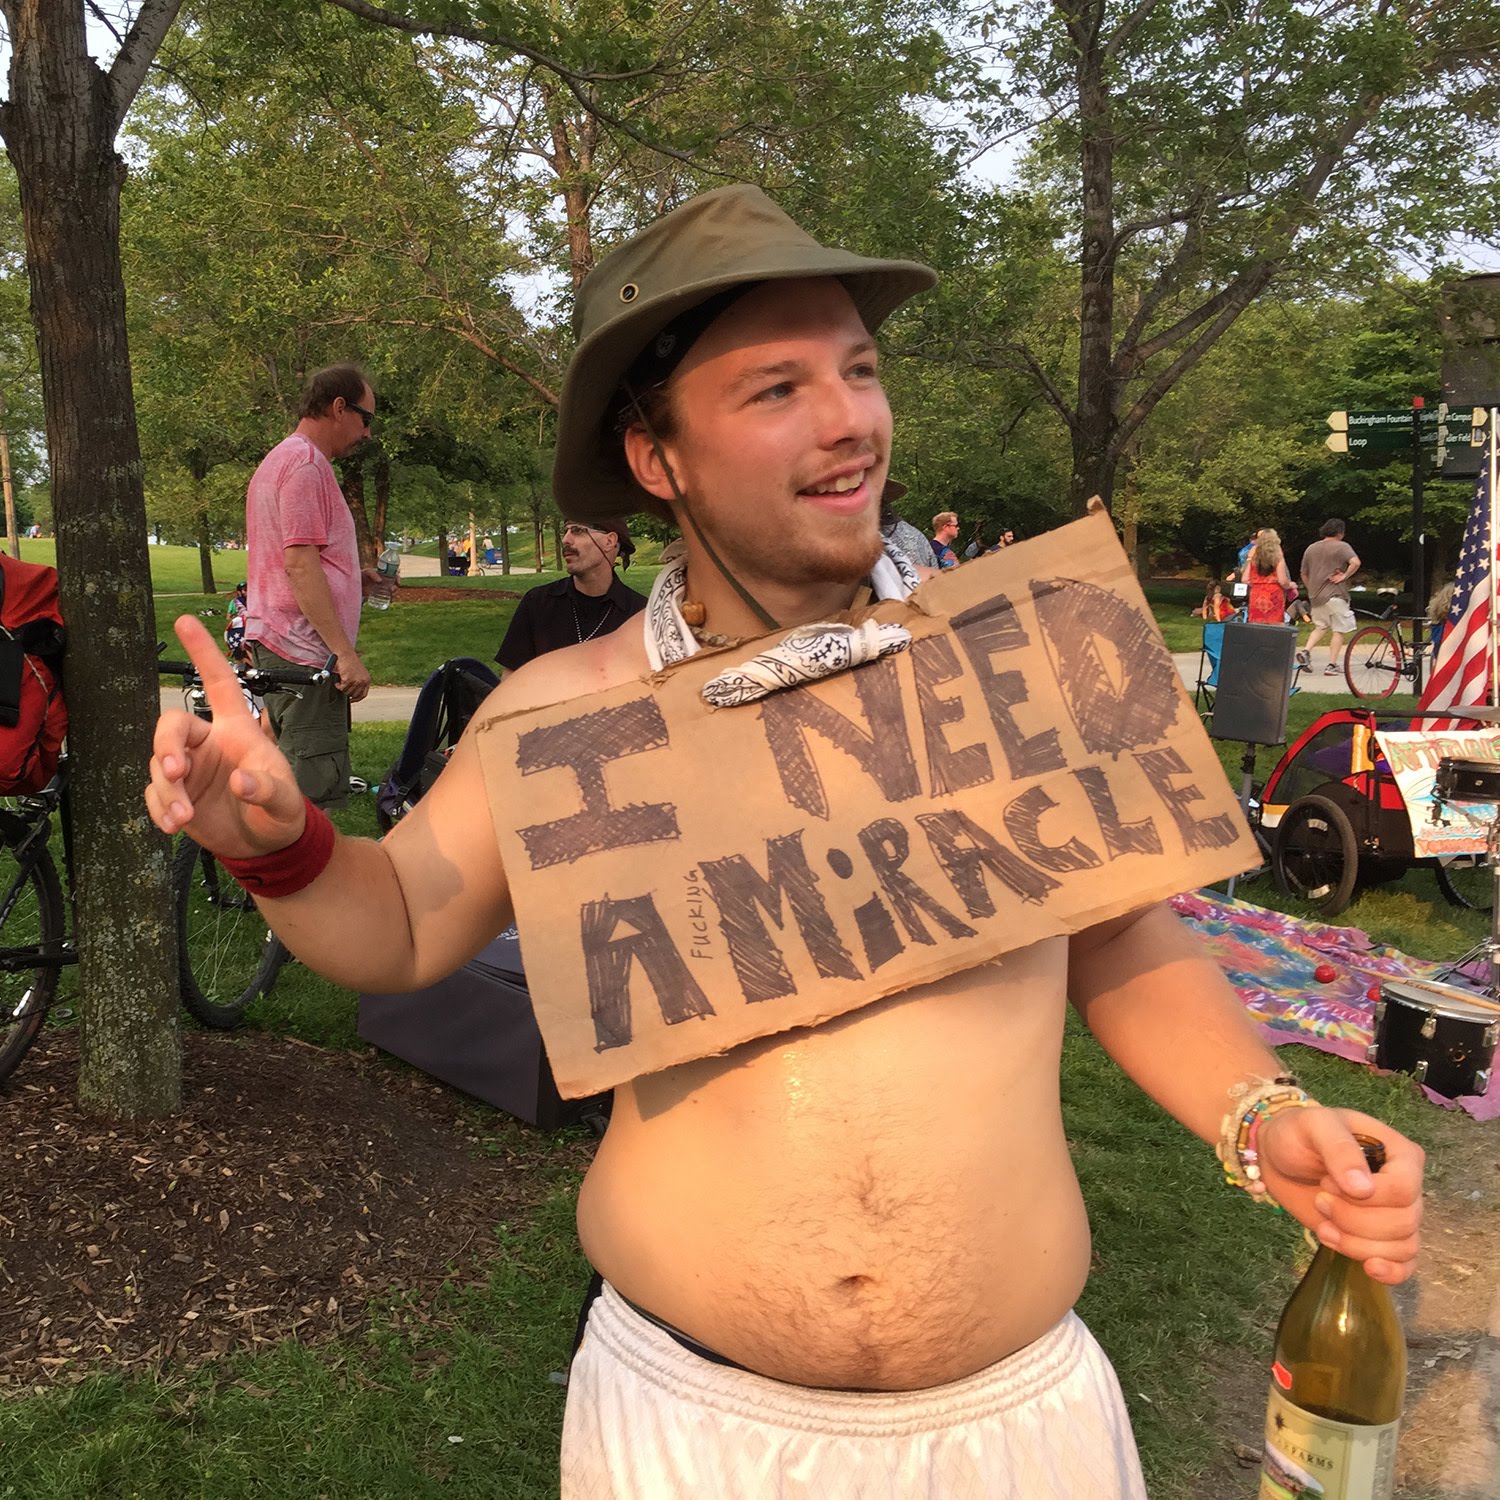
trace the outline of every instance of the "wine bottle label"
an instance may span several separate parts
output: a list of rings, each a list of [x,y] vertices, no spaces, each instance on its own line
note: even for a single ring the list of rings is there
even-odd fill
[[[1396,1448],[1399,1422],[1382,1425],[1356,1425],[1317,1416],[1291,1403],[1274,1382],[1270,1389],[1259,1500],[1299,1500],[1303,1497],[1318,1497],[1322,1500],[1390,1500],[1394,1490]]]

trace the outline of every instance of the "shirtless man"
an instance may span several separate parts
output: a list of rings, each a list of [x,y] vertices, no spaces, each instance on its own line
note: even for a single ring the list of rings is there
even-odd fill
[[[1088,1274],[1090,1236],[1060,1117],[1058,1058],[1070,999],[1106,1050],[1162,1106],[1209,1143],[1238,1120],[1251,1087],[1279,1106],[1258,1127],[1263,1184],[1291,1214],[1388,1283],[1406,1278],[1416,1257],[1422,1170],[1420,1150],[1380,1123],[1343,1110],[1290,1106],[1295,1096],[1217,969],[1168,909],[1155,907],[884,1000],[820,1026],[772,1037],[625,1084],[577,1206],[581,1245],[605,1280],[572,1370],[562,1448],[565,1496],[752,1496],[779,1492],[776,1474],[805,1494],[1143,1497],[1145,1491],[1114,1372],[1071,1310]],[[693,200],[608,256],[579,292],[579,346],[563,394],[556,492],[567,513],[585,518],[646,507],[679,520],[687,553],[687,624],[733,637],[824,619],[845,608],[882,553],[876,522],[893,436],[872,335],[888,312],[933,279],[911,263],[869,261],[815,244],[755,190],[732,186]],[[154,820],[238,861],[274,929],[305,962],[352,990],[406,991],[434,982],[508,923],[510,908],[493,832],[471,810],[484,791],[473,735],[462,740],[444,777],[382,843],[335,836],[306,808],[282,759],[249,722],[231,676],[200,624],[184,619],[178,633],[203,671],[216,717],[163,716],[146,796]],[[633,625],[510,674],[480,714],[514,712],[640,680],[649,667],[642,631]],[[1386,1140],[1390,1164],[1372,1181],[1350,1127]],[[1219,1169],[1205,1151],[1205,1186]]]

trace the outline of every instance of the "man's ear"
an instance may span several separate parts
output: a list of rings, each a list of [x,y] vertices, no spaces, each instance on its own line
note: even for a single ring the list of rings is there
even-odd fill
[[[623,438],[626,460],[637,483],[649,494],[664,501],[670,501],[674,498],[673,487],[660,451],[641,423],[634,423],[624,431]]]

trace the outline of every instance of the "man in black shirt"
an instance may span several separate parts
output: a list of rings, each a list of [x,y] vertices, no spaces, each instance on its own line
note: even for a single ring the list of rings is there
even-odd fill
[[[626,566],[634,550],[624,519],[616,517],[598,528],[570,521],[563,531],[562,558],[569,577],[533,588],[522,597],[494,660],[510,672],[544,653],[609,634],[646,607],[646,598],[623,583],[613,572],[617,559]]]

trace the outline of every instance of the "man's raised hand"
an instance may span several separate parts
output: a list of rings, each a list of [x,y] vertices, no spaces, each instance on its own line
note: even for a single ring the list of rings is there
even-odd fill
[[[176,635],[200,675],[212,715],[211,723],[183,710],[166,711],[158,721],[145,798],[154,823],[169,835],[182,830],[213,852],[236,859],[269,853],[292,844],[302,831],[305,814],[303,800],[288,762],[256,723],[235,673],[202,623],[190,615],[175,621]]]

